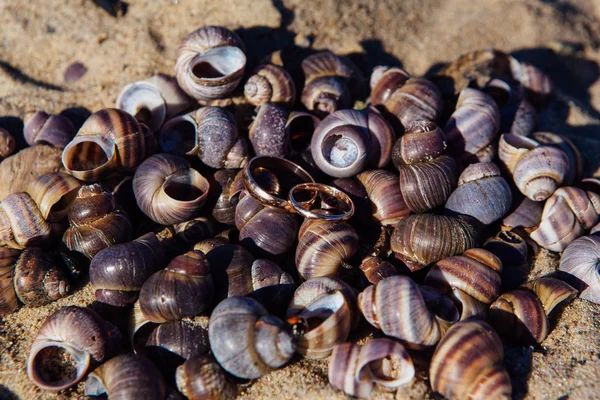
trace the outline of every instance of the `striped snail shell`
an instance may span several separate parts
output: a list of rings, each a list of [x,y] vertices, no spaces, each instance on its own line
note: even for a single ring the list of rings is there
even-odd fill
[[[69,306],[61,308],[46,319],[32,343],[27,363],[27,373],[30,381],[40,388],[47,390],[58,391],[70,387],[82,379],[91,365],[100,363],[109,357],[113,350],[112,333],[107,324],[100,316],[90,309],[74,306]],[[52,381],[49,377],[53,375],[45,369],[52,365],[47,358],[52,354],[44,349],[55,348],[70,355],[69,362],[76,371],[64,375],[60,380]]]
[[[209,309],[214,294],[214,284],[210,272],[209,262],[202,252],[192,250],[182,255],[174,258],[165,269],[152,274],[142,285],[139,295],[139,300],[142,313],[151,321],[158,323],[199,315]]]
[[[359,321],[356,305],[356,293],[354,289],[344,282],[335,278],[321,277],[307,280],[297,288],[288,307],[286,318],[290,323],[299,321],[303,326],[304,333],[298,338],[296,351],[307,358],[314,359],[324,358],[330,355],[335,344],[346,340],[351,329],[355,328]]]
[[[354,215],[350,218],[350,222],[360,225],[365,224],[370,224],[373,218],[372,215],[372,206],[365,186],[355,177],[351,178],[339,178],[332,181],[330,185],[342,191],[350,197],[355,207]],[[397,177],[394,178],[394,183],[397,183]]]
[[[61,115],[49,115],[42,111],[33,111],[28,113],[24,118],[23,134],[28,145],[32,146],[39,143],[46,143],[56,147],[64,148],[71,140],[75,136],[76,130],[72,122],[67,118]]]
[[[320,169],[328,175],[340,178],[353,176],[362,171],[369,165],[379,168],[383,168],[389,163],[393,144],[395,140],[394,131],[382,115],[373,109],[363,110],[342,110],[336,111],[327,116],[317,127],[311,139],[311,150],[314,161]]]
[[[509,63],[511,72],[514,78],[525,88],[527,96],[534,105],[542,105],[546,103],[553,93],[553,83],[550,79],[549,76],[540,69],[532,64],[520,61],[513,57],[509,57]]]
[[[182,112],[190,107],[190,99],[181,89],[174,78],[164,74],[158,74],[147,79],[128,84],[121,91],[116,101],[115,107],[127,112],[135,117],[137,121],[148,126],[152,132],[157,132],[165,121]]]
[[[503,347],[500,338],[493,328],[483,321],[460,321],[449,329],[436,348],[429,369],[429,377],[432,389],[447,398],[459,400],[476,399],[511,399],[512,388],[509,375],[502,365],[503,357]]]
[[[56,172],[42,175],[28,184],[27,191],[38,206],[43,217],[49,222],[56,222],[67,216],[71,204],[74,199],[81,184],[78,180],[68,174],[60,172]]]
[[[291,152],[291,146],[288,127],[286,124],[288,119],[288,111],[280,105],[265,103],[258,107],[256,115],[249,128],[249,139],[257,156],[262,156],[285,157]]]
[[[217,229],[217,222],[211,217],[199,216],[199,217],[173,225],[175,231],[176,243],[179,242],[183,248],[187,249],[199,241],[209,238],[214,237]]]
[[[224,244],[210,250],[206,253],[206,257],[211,268],[211,272],[215,285],[215,299],[221,300],[227,297],[247,295],[253,291],[252,282],[252,265],[255,259],[250,252],[240,245],[234,244]],[[197,244],[194,249],[198,248]]]
[[[113,174],[133,171],[150,153],[153,136],[148,130],[144,130],[134,117],[124,111],[109,108],[101,110],[91,115],[85,122],[76,135],[63,150],[62,161],[66,170],[76,178],[85,181],[98,181]]]
[[[461,321],[471,317],[484,318],[487,310],[487,306],[499,296],[501,291],[501,278],[502,264],[499,258],[489,251],[479,248],[474,248],[466,251],[461,255],[449,257],[439,261],[430,269],[424,281],[425,285],[432,287],[442,293],[448,295],[462,304]]]
[[[212,357],[205,355],[200,355],[189,359],[177,369],[175,376],[177,388],[180,392],[190,400],[226,400],[236,397],[237,393],[236,386],[219,365]]]
[[[528,197],[525,197],[517,203],[512,212],[502,219],[502,223],[503,229],[523,228],[526,232],[530,232],[535,229],[536,229],[540,222],[543,210],[543,203],[529,199]]]
[[[367,170],[355,176],[365,188],[371,204],[372,214],[373,218],[381,224],[385,226],[394,226],[403,218],[409,214],[410,210],[404,200],[398,181],[398,175],[393,172],[385,170]]]
[[[329,364],[328,374],[329,382],[336,388],[351,396],[364,398],[369,397],[376,383],[389,388],[396,388],[410,382],[416,374],[412,359],[403,346],[397,342],[386,338],[377,338],[369,341],[362,346],[355,343],[343,343],[335,345]]]
[[[270,64],[264,64],[257,67],[244,86],[244,94],[246,98],[252,105],[259,106],[266,103],[277,104],[289,108],[293,106],[296,99],[296,88],[293,80],[289,73],[282,67]]]
[[[13,312],[19,308],[19,301],[14,288],[14,264],[21,252],[20,250],[4,247],[0,247],[0,315],[5,315]]]
[[[513,289],[521,285],[526,279],[529,273],[530,269],[528,258],[528,247],[526,242],[521,235],[512,230],[503,230],[493,237],[487,239],[482,247],[486,250],[489,251],[499,258],[502,264],[501,280],[503,289]]]
[[[298,235],[298,244],[295,256],[296,266],[301,277],[306,280],[317,277],[332,277],[336,276],[340,267],[344,266],[356,252],[359,246],[359,237],[351,225],[342,221],[331,221],[315,219],[306,219],[300,227]]]
[[[68,213],[69,227],[63,235],[63,241],[70,250],[77,251],[81,253],[91,260],[101,250],[116,244],[128,241],[131,235],[132,227],[129,217],[123,212],[116,208],[114,196],[100,184],[82,185],[78,191],[77,196],[73,201]]]
[[[153,364],[148,359],[131,354],[123,354],[115,357],[106,362],[89,374],[85,388],[85,395],[90,396],[98,396],[105,393],[112,400],[161,400],[165,398],[166,388],[163,377]]]
[[[154,221],[163,225],[168,225],[182,222],[192,219],[203,205],[208,195],[209,183],[200,173],[191,167],[188,161],[180,157],[167,154],[157,154],[144,161],[136,171],[133,181],[133,188],[137,203],[141,211]]]
[[[235,209],[239,201],[240,196],[244,188],[242,177],[243,172],[232,169],[222,169],[215,172],[213,176],[213,181],[210,188],[218,192],[218,198],[213,208],[212,215],[218,222],[228,225],[235,226]]]
[[[411,271],[415,271],[435,262],[453,255],[464,253],[468,249],[476,245],[478,233],[473,221],[467,217],[455,217],[430,214],[415,214],[400,220],[394,229],[390,240],[392,249],[397,257],[407,265]]]
[[[506,168],[511,174],[516,185],[522,194],[535,201],[541,201],[550,197],[555,190],[562,185],[570,167],[568,158],[564,152],[555,146],[543,145],[532,139],[516,135],[504,134],[500,136],[499,149],[499,157]]]
[[[365,276],[365,277],[370,284],[376,285],[384,279],[391,276],[399,275],[398,271],[394,265],[378,256],[370,256],[363,261],[359,267]]]
[[[565,186],[573,184],[580,181],[583,169],[583,160],[579,151],[575,145],[566,137],[550,132],[543,132],[539,131],[531,133],[531,138],[544,145],[549,145],[557,147],[564,152],[568,159],[569,168],[563,183]]]
[[[374,105],[384,104],[396,90],[406,83],[406,82],[411,76],[405,71],[400,68],[384,66],[380,65],[375,67],[372,72],[370,79],[371,94],[370,95],[371,103]]]
[[[539,245],[551,251],[560,252],[564,250],[576,239],[582,236],[598,222],[600,210],[600,194],[573,187],[563,187],[556,190],[545,203],[539,226],[530,233],[530,237]]]
[[[283,315],[291,299],[296,288],[296,284],[291,275],[281,269],[275,262],[265,259],[258,259],[253,262],[251,267],[252,291],[249,295],[257,300],[271,313],[277,315]]]
[[[0,243],[11,248],[22,249],[26,247],[44,243],[51,237],[51,229],[34,200],[28,193],[19,192],[10,195],[0,202]]]
[[[0,161],[3,159],[8,157],[14,153],[16,146],[16,142],[13,136],[6,129],[0,128]]]
[[[433,122],[418,120],[409,124],[404,135],[400,137],[394,146],[392,154],[392,159],[400,174],[400,188],[405,202],[412,212],[422,213],[444,204],[456,186],[459,173],[458,166],[454,158],[445,154],[446,144],[442,130]]]
[[[157,269],[161,267],[164,259],[162,245],[154,233],[149,233],[133,241],[109,247],[98,252],[92,260],[89,269],[90,281],[95,293],[96,301],[117,306],[122,306],[132,303],[137,299],[139,291],[144,283]]]
[[[580,298],[581,298],[600,305],[600,236],[595,235],[591,235],[574,240],[564,251],[560,260],[559,270],[570,276],[574,286],[580,290]]]
[[[191,33],[184,39],[177,52],[177,57],[174,70],[179,85],[187,94],[196,99],[209,100],[227,97],[237,87],[243,76],[246,64],[246,60],[241,39],[233,32],[225,28],[216,26],[205,26]]]
[[[494,163],[488,162],[483,162],[469,165],[460,175],[458,181],[458,187],[452,192],[445,205],[445,211],[452,215],[467,215],[474,218],[484,225],[488,225],[502,218],[510,209],[512,202],[512,193],[507,181],[500,175],[500,170]]]
[[[491,162],[495,157],[496,153],[495,140],[500,128],[500,111],[493,98],[478,89],[464,88],[460,93],[456,105],[456,109],[450,117],[443,130],[446,136],[452,154],[467,163],[474,162]]]
[[[524,136],[528,136],[533,130],[537,122],[537,112],[535,108],[529,101],[525,99],[522,86],[509,83],[501,79],[493,78],[483,87],[483,91],[494,98],[500,109],[500,132],[514,134]]]
[[[283,322],[277,318],[268,314],[267,310],[255,300],[247,297],[234,296],[226,299],[219,303],[211,315],[209,325],[209,334],[210,346],[213,354],[223,369],[235,376],[245,379],[256,379],[286,364],[291,358],[296,350],[293,338]]]
[[[358,297],[358,305],[364,317],[370,324],[379,329],[386,335],[398,339],[411,349],[419,349],[434,346],[440,339],[449,325],[458,320],[458,311],[450,299],[430,289],[419,287],[411,278],[404,276],[392,276],[381,280],[378,284],[367,287]]]

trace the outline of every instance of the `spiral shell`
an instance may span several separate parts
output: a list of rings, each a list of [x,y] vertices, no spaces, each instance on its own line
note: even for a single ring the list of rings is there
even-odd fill
[[[501,79],[493,78],[482,89],[494,99],[500,108],[500,131],[506,133],[527,136],[532,132],[537,122],[537,112],[534,106],[524,98],[524,94],[521,86],[511,84]]]
[[[502,365],[503,357],[503,350],[502,343],[497,333],[486,323],[482,321],[462,321],[452,326],[438,345],[433,355],[429,370],[429,375],[432,389],[447,398],[459,400],[476,399],[511,399],[512,390],[510,377]]]
[[[395,266],[391,263],[385,260],[378,256],[372,256],[366,258],[361,264],[359,268],[364,273],[365,277],[370,284],[376,285],[384,279],[389,277],[394,276],[399,274]]]
[[[390,161],[392,148],[395,138],[394,131],[381,114],[371,109],[365,111],[349,110],[337,111],[326,117],[317,127],[311,139],[311,150],[313,159],[319,168],[328,175],[336,177],[350,177],[362,171],[369,165],[379,168],[385,167]]]
[[[134,192],[138,206],[146,215],[156,222],[164,225],[168,225],[189,220],[196,215],[208,196],[209,183],[200,173],[190,167],[190,165],[185,159],[167,154],[158,154],[147,159],[136,171],[133,181]]]
[[[343,391],[348,395],[356,397],[369,397],[376,383],[380,384],[389,388],[396,388],[410,382],[416,373],[411,357],[402,345],[392,340],[384,338],[370,340],[362,346],[354,343],[344,343],[335,345],[329,364],[328,376],[330,384]]]
[[[370,96],[371,102],[374,105],[384,104],[396,90],[402,86],[410,79],[410,75],[405,71],[400,68],[383,66],[376,66],[373,70],[370,79],[371,92]]]
[[[228,372],[238,377],[246,379],[256,379],[286,364],[294,354],[295,346],[291,333],[286,330],[283,322],[277,318],[268,314],[265,308],[256,301],[246,297],[233,296],[224,300],[214,309],[209,322],[209,337],[211,349],[219,364]]]
[[[266,103],[259,106],[257,112],[256,116],[249,128],[249,138],[255,153],[258,156],[286,157],[291,152],[291,146],[288,128],[286,124],[288,117],[288,113],[282,106]]]
[[[178,368],[175,377],[178,390],[190,400],[227,400],[235,397],[237,391],[234,384],[215,360],[208,356],[203,355],[191,358]]]
[[[242,78],[246,64],[246,58],[241,40],[235,33],[225,28],[216,26],[205,26],[189,34],[184,40],[178,50],[175,68],[175,75],[180,87],[193,98],[207,100],[223,98],[230,94],[238,85]]]
[[[27,191],[37,205],[43,217],[49,222],[56,222],[67,216],[71,204],[77,195],[77,191],[81,185],[79,181],[70,175],[60,172],[56,172],[43,175],[31,182],[27,187]]]
[[[561,257],[559,269],[573,278],[573,286],[577,287],[580,291],[580,298],[590,301],[600,305],[600,236],[591,235],[589,236],[580,238],[574,241],[566,248]]]
[[[523,283],[526,279],[530,270],[528,259],[528,247],[526,242],[521,235],[512,230],[505,230],[500,232],[495,236],[487,239],[482,247],[492,253],[499,258],[502,264],[501,280],[503,289],[514,289]]]
[[[21,249],[30,246],[43,243],[49,239],[51,235],[51,228],[45,219],[32,197],[26,193],[20,192],[9,195],[0,204],[0,242],[4,245],[12,248]]]
[[[8,157],[13,154],[16,147],[16,143],[14,138],[6,129],[0,128],[0,160]]]
[[[235,209],[239,201],[240,196],[244,188],[242,177],[243,172],[231,169],[223,169],[215,172],[213,176],[214,183],[211,181],[211,188],[219,193],[217,200],[213,208],[212,215],[218,222],[228,225],[235,225]]]
[[[145,132],[132,115],[117,109],[103,109],[91,115],[85,122],[76,135],[63,150],[62,161],[66,170],[76,178],[85,181],[97,181],[107,177],[112,174],[128,172],[133,170],[140,165],[144,158],[150,154],[153,138],[149,132]]]
[[[252,282],[252,265],[255,259],[250,252],[240,245],[234,244],[224,244],[210,250],[205,254],[210,266],[215,288],[215,299],[221,300],[227,297],[247,295],[253,291]],[[193,248],[198,250],[198,244]]]
[[[42,111],[33,111],[28,113],[24,118],[23,134],[28,145],[32,146],[39,143],[46,143],[56,147],[64,148],[71,140],[75,136],[76,130],[71,121],[66,117],[59,115],[49,115]],[[14,149],[14,140],[13,147]]]
[[[553,84],[548,75],[544,73],[541,69],[531,64],[525,62],[519,61],[513,57],[509,57],[509,63],[511,72],[513,76],[526,90],[527,97],[536,105],[542,105],[546,103],[553,93]]]
[[[32,344],[27,363],[27,371],[30,381],[42,389],[57,391],[70,387],[81,380],[91,365],[103,362],[113,350],[111,332],[105,322],[96,313],[89,309],[73,306],[68,306],[60,309],[47,318],[38,332]],[[45,349],[57,348],[69,354],[77,373],[63,377],[58,381],[51,381],[48,377],[46,359],[50,354]]]
[[[291,299],[296,288],[296,284],[291,275],[281,269],[277,264],[272,261],[264,259],[258,259],[253,262],[251,267],[252,291],[249,295],[257,300],[271,313],[277,315],[283,315]]]
[[[390,171],[382,170],[368,170],[357,175],[357,178],[365,188],[371,204],[373,218],[385,226],[395,226],[400,220],[408,215],[410,211],[404,200],[398,181],[398,175]]]
[[[522,228],[526,231],[529,232],[537,228],[541,220],[541,216],[543,211],[543,206],[542,202],[533,201],[525,196],[517,205],[512,212],[505,217],[502,221],[503,229]]]
[[[470,164],[460,175],[458,181],[458,187],[452,192],[445,205],[446,212],[456,215],[467,215],[474,218],[484,225],[488,225],[503,217],[509,210],[512,203],[512,194],[509,186],[505,179],[501,176],[499,168],[494,164],[490,162]]]
[[[296,99],[296,88],[293,80],[289,73],[283,68],[275,65],[265,64],[256,68],[244,86],[244,94],[247,100],[253,105],[258,106],[267,103],[278,104],[288,108],[292,107]]]
[[[579,151],[575,145],[566,137],[550,132],[543,132],[539,131],[531,133],[531,138],[544,145],[548,145],[556,147],[564,152],[568,159],[569,168],[563,183],[565,185],[571,185],[580,181],[583,169],[583,160]]]
[[[0,315],[5,315],[13,312],[19,308],[19,301],[14,288],[14,273],[15,271],[14,264],[21,252],[16,249],[12,249],[4,247],[0,247]]]

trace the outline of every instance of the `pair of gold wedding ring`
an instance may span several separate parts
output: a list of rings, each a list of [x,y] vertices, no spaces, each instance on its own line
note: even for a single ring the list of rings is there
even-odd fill
[[[312,176],[300,166],[291,161],[282,158],[267,156],[257,156],[250,160],[243,173],[243,182],[248,192],[264,206],[283,209],[289,212],[296,213],[306,218],[313,219],[320,219],[334,221],[347,220],[354,214],[354,205],[350,197],[340,190],[331,186],[315,182]],[[287,200],[269,192],[258,183],[253,172],[260,169],[266,169],[276,175],[281,172],[291,173],[302,182],[292,187],[289,191]],[[322,206],[325,210],[314,211],[310,210],[318,196],[320,196]],[[298,195],[302,192],[312,193],[308,200],[298,200]],[[335,206],[330,205],[331,200],[335,200]]]

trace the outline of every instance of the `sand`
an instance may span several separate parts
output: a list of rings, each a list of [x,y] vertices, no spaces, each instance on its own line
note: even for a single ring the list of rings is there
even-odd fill
[[[248,48],[251,66],[277,48],[290,49],[294,44],[346,54],[367,74],[374,65],[383,64],[401,65],[412,74],[421,75],[431,72],[465,52],[481,48],[495,47],[541,66],[557,84],[557,98],[541,113],[538,128],[568,136],[584,151],[588,176],[598,170],[600,145],[600,51],[600,1],[580,0],[565,1],[447,0],[282,1],[272,0],[131,1],[124,17],[114,18],[88,0],[4,1],[0,2],[0,125],[16,133],[20,132],[20,120],[28,110],[43,110],[52,114],[77,107],[92,111],[113,105],[120,88],[128,83],[159,72],[171,73],[178,44],[187,33],[205,24],[222,25],[237,30]],[[526,348],[506,345],[505,365],[513,380],[513,396],[518,399],[575,399],[598,398],[600,369],[599,306],[577,299],[552,318],[552,331],[542,345]],[[32,339],[45,318],[60,307],[70,304],[87,305],[93,301],[93,293],[88,285],[65,298],[42,308],[24,308],[0,320],[0,398],[19,399],[73,399],[82,397],[83,383],[58,395],[40,391],[26,379],[25,362]],[[249,384],[240,395],[245,399],[280,398],[346,398],[327,383],[327,360],[317,361],[295,359],[291,365]],[[407,399],[436,398],[428,387],[425,356],[414,353],[419,373],[413,382],[395,392],[377,389],[372,398]],[[535,262],[531,278],[557,269],[558,255],[542,251]],[[79,81],[64,83],[63,73],[70,64],[78,61],[85,64],[87,72]]]

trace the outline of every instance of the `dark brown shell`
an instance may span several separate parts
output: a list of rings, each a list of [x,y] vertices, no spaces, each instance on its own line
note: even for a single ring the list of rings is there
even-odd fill
[[[14,138],[6,129],[0,128],[0,160],[4,158],[8,157],[13,154],[16,146],[16,143]]]
[[[371,204],[373,218],[380,222],[383,226],[395,226],[400,220],[408,215],[410,211],[404,200],[398,180],[398,175],[390,171],[384,170],[369,170],[358,174],[357,178],[365,188]]]
[[[240,245],[232,244],[225,244],[214,248],[205,254],[211,268],[211,272],[215,285],[215,299],[221,300],[227,297],[247,295],[253,291],[252,276],[252,265],[255,259],[250,252]]]
[[[243,171],[228,169],[223,169],[215,172],[213,176],[215,183],[211,188],[219,193],[218,198],[212,212],[213,217],[219,222],[231,226],[235,226],[235,210],[240,198],[241,193],[244,189],[242,177]]]

